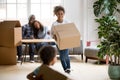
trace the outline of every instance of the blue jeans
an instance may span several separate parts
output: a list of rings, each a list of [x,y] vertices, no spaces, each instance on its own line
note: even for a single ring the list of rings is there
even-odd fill
[[[35,48],[33,43],[32,43],[30,44],[29,45],[29,50],[30,60],[33,60],[34,56],[34,50]],[[17,53],[19,59],[22,55],[22,46],[17,46]]]
[[[60,58],[61,63],[64,70],[69,69],[70,69],[70,63],[69,50],[67,49],[63,49],[65,50],[59,50]]]
[[[52,45],[50,46],[57,45],[53,42],[49,42],[51,43],[47,42],[42,42],[40,43],[35,43],[36,50],[39,51],[39,49],[43,46]]]
[[[21,58],[22,54],[22,46],[20,45],[21,46],[17,46],[17,52],[18,58]]]
[[[35,48],[34,43],[30,43],[29,46],[29,50],[30,60],[33,60],[34,58],[34,50]]]
[[[35,43],[36,50],[39,51],[39,49],[43,46],[45,46],[49,44],[44,42],[43,42],[41,43]]]

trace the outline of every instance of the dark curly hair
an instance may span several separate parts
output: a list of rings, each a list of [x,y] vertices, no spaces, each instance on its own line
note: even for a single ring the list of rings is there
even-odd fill
[[[62,11],[65,13],[65,11],[64,7],[60,6],[55,6],[54,8],[54,12],[53,10],[55,16],[57,12],[61,10]]]
[[[49,45],[50,46],[43,46],[39,51],[40,57],[43,63],[44,64],[45,64],[49,65],[52,60],[53,60],[57,53],[57,50],[53,47]]]
[[[44,26],[42,25],[43,24],[36,20],[34,20],[32,24],[34,35],[35,38],[37,38],[39,29],[42,33],[44,30]],[[35,22],[39,22],[38,23],[40,25],[40,29],[35,28]]]

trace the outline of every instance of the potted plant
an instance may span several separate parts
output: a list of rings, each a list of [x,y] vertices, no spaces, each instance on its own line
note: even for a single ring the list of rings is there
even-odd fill
[[[98,57],[103,58],[106,56],[109,56],[109,59],[108,59],[110,63],[108,64],[110,64],[108,69],[108,73],[111,79],[120,80],[120,26],[118,21],[117,20],[116,15],[115,17],[116,12],[120,13],[120,9],[118,9],[118,5],[120,2],[120,0],[98,0],[93,4],[94,12],[95,16],[99,18],[95,19],[95,21],[99,23],[99,25],[97,29],[98,29],[98,36],[100,40],[100,44],[97,47],[99,48]],[[115,67],[117,68],[114,68]]]

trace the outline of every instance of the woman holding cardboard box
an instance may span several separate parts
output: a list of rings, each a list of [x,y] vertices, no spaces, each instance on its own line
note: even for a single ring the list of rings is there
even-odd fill
[[[60,57],[61,63],[63,68],[66,73],[70,73],[71,72],[70,69],[70,63],[69,50],[67,49],[62,49],[64,50],[59,50]],[[61,6],[55,6],[54,9],[54,13],[57,17],[57,19],[54,23],[53,21],[52,27],[53,29],[53,27],[57,25],[69,23],[67,21],[63,19],[65,12],[64,8]],[[52,35],[54,39],[54,32],[51,33]],[[53,31],[52,29],[50,30]]]

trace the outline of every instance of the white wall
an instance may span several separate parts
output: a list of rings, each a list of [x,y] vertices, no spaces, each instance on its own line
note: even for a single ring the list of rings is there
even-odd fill
[[[97,29],[98,25],[95,21],[94,19],[97,17],[94,16],[93,9],[93,3],[97,0],[64,0],[63,5],[65,7],[66,13],[65,18],[71,21],[72,22],[74,22],[79,30],[83,40],[84,40],[84,46],[85,46],[87,41],[92,41],[92,43],[91,43],[93,46],[98,44],[98,38]],[[120,17],[120,14],[116,14],[119,16]],[[120,22],[120,18],[117,19],[119,19],[119,23]]]
[[[66,10],[66,18],[71,21],[74,22],[77,26],[77,27],[79,30],[83,40],[84,40],[84,44],[86,45],[86,42],[89,41],[96,41],[98,37],[97,34],[97,29],[96,31],[97,27],[96,27],[97,25],[95,21],[94,22],[95,17],[93,13],[93,2],[96,0],[64,0],[64,6]],[[94,44],[94,42],[91,42],[95,45],[96,45],[96,43]]]
[[[82,12],[83,6],[83,0],[64,0],[64,2],[63,6],[64,6],[66,11],[65,16],[65,18],[71,22],[74,22],[80,32],[80,33],[83,38],[83,32],[84,34],[83,29],[83,10]]]
[[[87,5],[86,9],[85,9],[87,13],[86,17],[87,16],[86,22],[87,21],[86,25],[87,23],[86,27],[86,31],[85,29],[86,35],[86,41],[91,41],[91,45],[96,45],[98,42],[98,38],[97,29],[98,25],[95,21],[94,19],[96,19],[96,18],[93,12],[93,3],[97,0],[87,0],[85,4]]]

